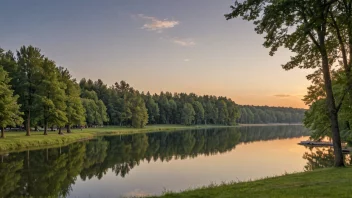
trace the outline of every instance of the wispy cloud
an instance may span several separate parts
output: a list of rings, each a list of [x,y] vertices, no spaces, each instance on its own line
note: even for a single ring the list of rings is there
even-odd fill
[[[172,20],[164,19],[162,20],[155,17],[143,15],[144,14],[140,14],[132,16],[136,19],[136,18],[143,19],[145,22],[143,26],[140,28],[145,29],[150,31],[154,31],[162,34],[163,30],[172,28],[180,24],[180,22],[176,20]],[[193,39],[189,38],[183,38],[164,36],[166,37],[161,37],[160,39],[166,40],[180,46],[187,47],[196,45],[196,43]]]
[[[177,45],[185,47],[187,47],[196,45],[196,42],[192,39],[188,38],[188,39],[183,38],[171,37],[160,37],[161,40],[165,40],[174,44]]]
[[[147,21],[146,22],[142,27],[142,29],[146,29],[152,31],[162,32],[162,30],[175,27],[175,26],[179,24],[181,22],[174,20],[170,20],[166,19],[162,20],[155,17],[147,16],[142,14],[138,14],[138,18],[139,17],[143,19]]]
[[[184,62],[189,62],[191,60],[189,59],[184,59]]]
[[[285,94],[278,94],[273,96],[283,98],[291,97],[291,95]]]
[[[173,43],[178,45],[187,47],[188,46],[194,46],[196,43],[191,39],[183,39],[177,38],[173,38],[171,39]]]

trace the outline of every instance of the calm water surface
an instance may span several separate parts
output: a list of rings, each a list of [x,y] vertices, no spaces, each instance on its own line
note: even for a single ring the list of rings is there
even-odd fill
[[[160,194],[166,190],[177,191],[225,181],[241,181],[294,172],[299,172],[332,165],[332,151],[326,148],[310,149],[297,145],[299,141],[307,139],[309,133],[301,126],[262,126],[258,127],[249,127],[194,130],[178,132],[163,132],[122,136],[115,136],[103,137],[92,141],[75,143],[63,148],[53,148],[2,155],[0,165],[0,197],[15,197],[23,195],[49,197],[47,196],[70,197],[123,197],[153,194]]]

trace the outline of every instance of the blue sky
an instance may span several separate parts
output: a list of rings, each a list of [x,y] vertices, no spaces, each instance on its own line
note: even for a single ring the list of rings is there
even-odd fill
[[[54,60],[59,66],[67,67],[77,79],[84,77],[94,79],[100,78],[109,85],[121,80],[125,80],[138,90],[156,92],[164,91],[219,95],[230,97],[240,104],[271,105],[305,107],[301,99],[306,92],[306,88],[309,84],[305,77],[309,72],[301,70],[284,71],[280,65],[289,59],[290,53],[285,50],[281,50],[273,57],[268,56],[268,49],[262,48],[263,36],[255,33],[252,23],[237,19],[226,21],[223,15],[230,11],[229,6],[233,4],[233,0],[126,0],[63,0],[59,1],[37,0],[0,0],[0,46],[5,49],[15,50],[24,45],[32,45],[40,48],[45,55]]]

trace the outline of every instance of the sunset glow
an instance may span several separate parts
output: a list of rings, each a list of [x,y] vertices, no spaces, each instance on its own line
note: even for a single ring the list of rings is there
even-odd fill
[[[305,77],[310,71],[295,69],[291,71],[284,71],[280,66],[290,58],[290,53],[282,49],[273,57],[268,55],[269,50],[262,46],[263,40],[261,35],[257,35],[253,30],[254,26],[250,23],[237,19],[226,21],[223,15],[229,12],[233,0],[175,1],[152,0],[146,5],[137,0],[129,1],[69,1],[51,2],[43,0],[18,2],[5,0],[7,4],[3,4],[0,8],[0,19],[0,26],[5,27],[0,38],[1,48],[15,50],[24,45],[33,45],[40,48],[45,55],[50,57],[63,67],[67,67],[78,80],[84,77],[94,79],[101,79],[109,85],[117,81],[124,80],[137,89],[153,93],[162,91],[177,92],[193,92],[200,95],[205,94],[231,97],[236,103],[243,104],[298,107],[307,108],[301,100],[309,83]],[[201,2],[203,9],[198,9]]]

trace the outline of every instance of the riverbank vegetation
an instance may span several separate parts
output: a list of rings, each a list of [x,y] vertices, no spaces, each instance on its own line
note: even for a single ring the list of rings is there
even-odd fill
[[[327,168],[301,173],[291,174],[254,181],[216,185],[216,184],[201,188],[178,193],[167,192],[161,197],[166,198],[184,198],[191,197],[214,198],[253,197],[293,197],[334,197],[339,198],[346,197],[350,197],[352,190],[349,186],[352,181],[352,167],[344,168]]]
[[[0,152],[6,152],[42,148],[42,147],[63,146],[74,142],[96,138],[100,136],[121,135],[126,135],[142,133],[173,131],[207,129],[218,129],[235,128],[231,126],[217,125],[195,125],[191,126],[179,125],[149,125],[143,128],[122,127],[116,126],[107,126],[103,127],[79,129],[77,128],[71,129],[71,133],[66,133],[62,135],[57,135],[58,131],[48,131],[45,137],[42,132],[32,132],[30,136],[24,136],[22,132],[7,132],[7,138],[0,139]],[[248,126],[246,125],[241,127],[240,131],[245,132],[241,136],[241,142],[247,143],[253,141],[253,139],[258,140],[266,140],[286,138],[291,137],[295,137],[299,134],[306,136],[310,135],[310,133],[299,125],[257,125],[259,126],[254,125]]]
[[[0,139],[0,152],[5,152],[16,150],[16,151],[29,149],[33,149],[42,147],[59,146],[63,146],[77,141],[90,139],[95,138],[99,136],[118,135],[122,135],[140,133],[155,132],[166,131],[187,130],[194,129],[221,128],[229,126],[217,125],[196,125],[192,126],[174,125],[152,125],[142,128],[120,127],[113,126],[109,127],[105,127],[89,128],[81,130],[82,129],[71,129],[71,133],[66,133],[63,135],[57,135],[58,131],[48,131],[46,136],[42,136],[43,132],[32,132],[30,136],[25,136],[20,132],[8,132],[6,139]]]

